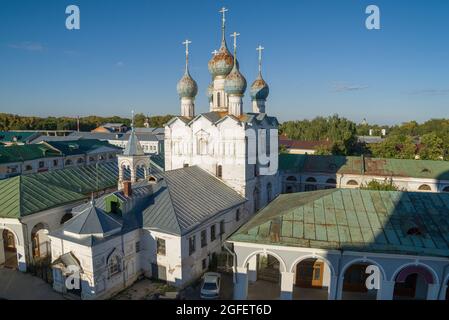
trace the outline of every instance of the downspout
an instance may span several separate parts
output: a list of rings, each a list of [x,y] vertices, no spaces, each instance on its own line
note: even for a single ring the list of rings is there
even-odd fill
[[[233,256],[233,283],[236,284],[237,282],[236,273],[237,255],[232,251],[228,248],[226,242],[223,242],[223,245],[226,250]]]

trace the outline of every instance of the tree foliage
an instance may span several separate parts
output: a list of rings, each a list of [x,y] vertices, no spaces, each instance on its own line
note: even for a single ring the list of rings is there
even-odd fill
[[[413,138],[409,136],[405,135],[396,134],[394,135],[390,135],[380,143],[370,144],[369,148],[373,157],[384,158],[409,159],[414,159],[416,152],[416,145]]]
[[[367,190],[387,191],[398,191],[400,187],[396,186],[393,182],[387,180],[382,182],[375,180],[371,180],[371,181],[361,186],[360,189]]]

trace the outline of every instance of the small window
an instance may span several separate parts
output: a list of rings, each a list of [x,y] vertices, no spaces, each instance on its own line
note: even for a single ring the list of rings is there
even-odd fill
[[[207,267],[207,260],[206,259],[202,259],[202,268],[204,271]]]
[[[201,248],[205,247],[206,245],[207,247],[207,232],[208,231],[205,230],[201,231]]]
[[[189,238],[189,255],[191,255],[195,252],[196,248],[195,249],[196,238],[197,237],[193,236]]]
[[[184,169],[185,168],[189,167],[189,164],[185,163],[183,165]]]
[[[156,238],[157,242],[157,254],[160,255],[165,256],[166,254],[166,244],[165,240],[160,238]]]
[[[72,165],[72,160],[68,159],[65,161],[65,165]]]
[[[53,166],[56,166],[54,167],[58,166],[59,162],[59,161],[55,159],[54,161],[53,159]]]
[[[222,178],[222,166],[220,165],[217,166],[217,170],[216,174],[218,178]]]
[[[421,191],[431,191],[431,187],[428,185],[424,184],[420,186],[418,190]]]
[[[240,209],[237,209],[236,212],[236,221],[239,221],[240,219]]]
[[[27,171],[31,171],[33,169],[31,165],[26,165],[25,170]]]
[[[225,232],[225,222],[226,221],[222,220],[220,222],[220,235],[224,234]]]
[[[141,249],[140,246],[140,241],[138,241],[137,243],[136,241],[135,248],[136,253],[139,253]]]
[[[82,164],[84,162],[83,158],[78,158],[77,161],[78,164]]]
[[[216,226],[214,225],[212,225],[210,231],[211,242],[215,241],[216,237]]]
[[[40,170],[42,167],[43,169],[45,165],[44,161],[39,161],[39,166]]]
[[[349,180],[347,183],[348,186],[358,186],[358,182],[354,180]]]
[[[118,274],[121,270],[121,261],[120,257],[116,256],[114,256],[109,260],[108,265],[109,277],[114,276],[112,275]]]

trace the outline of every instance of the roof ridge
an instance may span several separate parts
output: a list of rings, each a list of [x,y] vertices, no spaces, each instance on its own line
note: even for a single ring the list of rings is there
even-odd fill
[[[182,229],[181,224],[178,217],[175,207],[174,205],[173,207],[173,201],[170,189],[165,179],[160,183],[165,183],[165,186],[167,190],[170,201],[169,200],[170,206],[171,206],[174,213],[175,219],[176,219],[176,223],[178,227],[180,234],[182,234]],[[164,185],[160,186],[163,187],[163,186]]]

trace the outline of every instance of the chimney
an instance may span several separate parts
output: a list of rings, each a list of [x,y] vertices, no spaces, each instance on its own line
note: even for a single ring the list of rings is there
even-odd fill
[[[124,188],[123,191],[125,196],[127,197],[131,197],[132,195],[132,186],[130,181],[124,181],[123,184]]]

